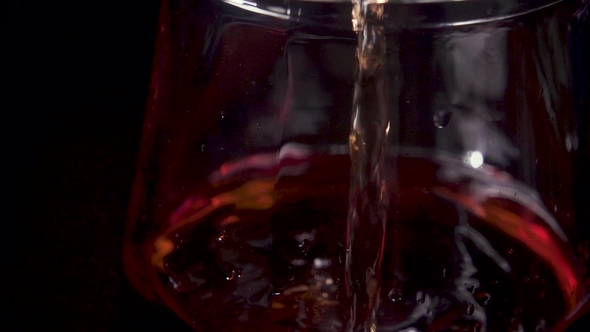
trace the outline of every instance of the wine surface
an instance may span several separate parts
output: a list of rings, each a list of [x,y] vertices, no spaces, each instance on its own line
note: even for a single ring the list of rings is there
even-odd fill
[[[187,322],[200,331],[345,331],[351,307],[345,283],[345,263],[347,255],[347,216],[349,209],[350,157],[346,154],[317,154],[308,152],[304,146],[291,145],[276,154],[262,154],[225,164],[210,176],[208,184],[196,190],[170,217],[165,229],[147,245],[146,259],[151,262],[150,278],[159,296]],[[376,323],[377,331],[540,331],[560,325],[576,312],[578,303],[587,296],[585,282],[575,255],[554,218],[543,206],[536,194],[504,173],[484,164],[443,155],[427,156],[427,152],[416,150],[387,155],[385,166],[394,165],[387,174],[396,188],[390,188],[381,273],[381,284]]]

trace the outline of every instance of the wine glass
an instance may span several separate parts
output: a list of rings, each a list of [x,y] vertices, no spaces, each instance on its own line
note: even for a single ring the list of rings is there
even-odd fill
[[[389,1],[291,0],[166,0],[162,2],[151,85],[124,244],[125,269],[130,280],[145,298],[164,303],[197,331],[563,331],[588,308],[590,216],[588,206],[590,134],[588,79],[588,1],[565,0],[393,0]]]

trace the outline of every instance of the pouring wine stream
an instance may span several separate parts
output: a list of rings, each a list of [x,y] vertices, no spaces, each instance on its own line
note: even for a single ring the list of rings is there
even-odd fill
[[[381,267],[385,242],[385,232],[389,199],[386,168],[387,139],[390,127],[387,98],[386,61],[386,41],[384,27],[382,23],[384,4],[374,0],[353,0],[353,26],[358,35],[356,77],[349,144],[351,163],[351,177],[347,226],[346,287],[350,305],[350,313],[347,330],[352,332],[363,331],[376,331],[376,314],[379,306],[381,281]]]

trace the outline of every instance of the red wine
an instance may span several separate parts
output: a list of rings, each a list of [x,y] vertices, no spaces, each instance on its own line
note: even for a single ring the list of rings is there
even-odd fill
[[[154,240],[147,243],[146,258],[151,262],[150,277],[158,294],[167,304],[198,331],[344,331],[350,313],[350,305],[345,283],[346,236],[350,177],[349,155],[311,154],[295,147],[277,154],[257,155],[224,165],[211,175],[207,184],[194,192],[170,217],[165,229]],[[475,168],[460,159],[441,155],[428,158],[424,153],[407,151],[385,159],[388,165],[396,164],[386,176],[395,177],[395,186],[389,189],[388,217],[381,273],[380,303],[376,316],[378,331],[485,331],[537,331],[559,326],[579,309],[577,305],[587,297],[587,281],[582,278],[581,269],[559,226],[534,193],[505,174],[487,165]]]

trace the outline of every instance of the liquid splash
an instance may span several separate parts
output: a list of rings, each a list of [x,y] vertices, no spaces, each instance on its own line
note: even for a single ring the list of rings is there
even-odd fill
[[[386,41],[384,27],[382,23],[384,5],[363,0],[354,0],[353,5],[353,28],[358,32],[357,53],[357,67],[349,141],[351,164],[351,176],[347,230],[347,254],[345,264],[346,285],[348,298],[350,303],[350,314],[347,331],[377,331],[376,314],[379,307],[381,288],[381,268],[384,252],[387,216],[389,200],[385,161],[388,134],[390,129],[387,100],[386,57]]]

